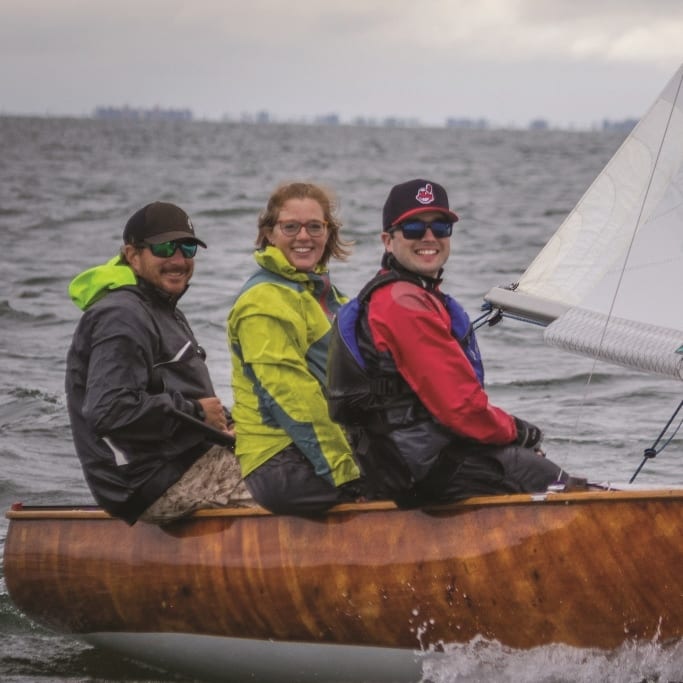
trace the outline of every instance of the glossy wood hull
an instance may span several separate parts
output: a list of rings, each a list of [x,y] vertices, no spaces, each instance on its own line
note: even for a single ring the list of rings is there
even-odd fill
[[[140,523],[131,528],[100,511],[38,508],[11,511],[4,556],[4,577],[13,602],[31,618],[55,630],[70,632],[102,643],[101,634],[120,634],[122,641],[136,634],[168,634],[309,646],[337,646],[405,652],[440,650],[444,643],[467,642],[479,635],[518,649],[553,643],[612,649],[629,640],[677,640],[683,637],[683,490],[564,493],[489,497],[429,510],[400,511],[388,502],[341,506],[320,519],[274,516],[260,509],[203,511],[188,519],[163,528]]]

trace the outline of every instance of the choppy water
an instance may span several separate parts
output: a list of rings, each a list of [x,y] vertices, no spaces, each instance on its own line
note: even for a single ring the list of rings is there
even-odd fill
[[[0,511],[17,501],[33,504],[91,502],[72,448],[63,395],[64,356],[79,312],[67,298],[67,283],[78,272],[116,254],[124,221],[136,208],[158,198],[186,207],[209,249],[198,257],[194,280],[181,305],[209,354],[208,361],[220,396],[230,404],[229,363],[223,323],[237,290],[251,269],[256,217],[273,187],[284,180],[307,179],[326,184],[338,193],[346,236],[357,242],[349,263],[333,263],[333,276],[350,295],[375,272],[381,252],[378,231],[382,204],[391,184],[414,177],[427,176],[444,183],[460,216],[446,273],[446,291],[457,295],[475,318],[484,294],[491,286],[513,282],[567,214],[622,140],[620,134],[603,132],[479,131],[337,127],[258,126],[194,122],[138,123],[0,117],[0,233],[4,242],[0,297]],[[495,403],[544,427],[549,455],[568,470],[597,480],[626,481],[680,399],[678,383],[591,363],[544,347],[539,329],[508,321],[479,333],[489,391]],[[452,648],[445,662],[425,673],[435,683],[474,681],[682,681],[683,649],[652,644],[608,653],[552,647],[522,653],[508,651],[494,643],[479,642]],[[132,664],[33,625],[12,606],[0,574],[0,680],[18,683],[42,682],[167,681],[179,679]],[[682,443],[680,435],[664,454],[649,463],[637,480],[643,484],[683,483]],[[7,532],[7,520],[0,518],[0,552]]]

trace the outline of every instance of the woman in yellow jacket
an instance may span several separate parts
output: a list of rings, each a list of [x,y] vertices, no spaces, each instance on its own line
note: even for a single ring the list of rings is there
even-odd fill
[[[242,288],[228,318],[228,339],[232,356],[233,417],[236,427],[236,452],[247,487],[256,501],[273,512],[289,514],[312,514],[321,512],[338,503],[356,500],[363,495],[363,483],[342,429],[330,419],[324,390],[328,346],[331,324],[340,305],[346,301],[330,281],[327,264],[332,257],[344,260],[348,254],[348,245],[339,236],[340,225],[332,198],[320,187],[307,183],[292,183],[276,188],[259,218],[255,257],[259,267]]]

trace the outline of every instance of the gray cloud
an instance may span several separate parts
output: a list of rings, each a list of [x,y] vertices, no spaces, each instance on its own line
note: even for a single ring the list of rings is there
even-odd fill
[[[88,114],[96,105],[182,106],[211,117],[265,109],[282,118],[336,112],[344,116],[415,116],[431,122],[442,122],[446,116],[483,116],[498,122],[524,122],[541,115],[555,122],[586,125],[603,117],[639,116],[680,63],[683,31],[683,3],[672,0],[484,0],[421,0],[332,1],[302,0],[294,4],[265,0],[235,3],[222,0],[119,0],[115,3],[95,3],[85,0],[4,0],[0,25],[0,111],[24,113]]]

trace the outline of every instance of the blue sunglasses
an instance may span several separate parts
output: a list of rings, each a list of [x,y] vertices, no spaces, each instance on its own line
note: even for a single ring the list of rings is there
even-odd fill
[[[439,239],[451,236],[454,223],[445,221],[436,221],[426,222],[415,220],[404,222],[389,230],[392,235],[396,230],[401,230],[402,234],[405,239],[412,240],[422,239],[425,235],[428,228],[430,228],[434,237]]]

